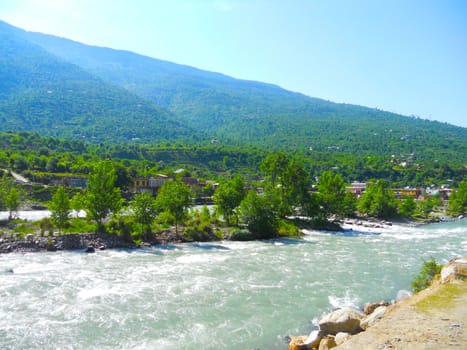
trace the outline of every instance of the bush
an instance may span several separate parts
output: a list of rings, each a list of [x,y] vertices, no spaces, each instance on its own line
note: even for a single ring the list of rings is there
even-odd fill
[[[112,233],[121,236],[123,240],[129,243],[133,243],[137,239],[141,239],[141,235],[136,237],[132,233],[134,229],[135,224],[133,218],[129,216],[119,216],[114,218],[110,221],[108,225],[108,229],[109,233]]]
[[[279,235],[282,236],[290,236],[297,237],[301,236],[301,233],[298,227],[292,223],[284,220],[280,220],[278,224],[279,225],[278,230]]]
[[[44,218],[40,221],[40,225],[41,235],[44,236],[45,232],[53,232],[54,226],[50,218]]]
[[[80,218],[71,218],[69,222],[69,226],[65,228],[64,232],[69,233],[87,233],[94,232],[96,229],[96,224],[88,221],[86,219]]]
[[[183,233],[183,237],[188,241],[192,241],[205,242],[209,241],[218,240],[219,238],[214,234],[212,229],[210,226],[206,225],[196,225],[198,226],[193,226],[187,227]]]
[[[427,261],[423,260],[423,265],[421,269],[419,274],[415,277],[411,284],[412,289],[415,293],[420,291],[428,287],[436,276],[441,272],[443,265],[438,265],[435,260],[432,258]]]
[[[235,228],[230,232],[229,239],[233,241],[250,241],[255,239],[254,235],[247,229],[243,229]]]

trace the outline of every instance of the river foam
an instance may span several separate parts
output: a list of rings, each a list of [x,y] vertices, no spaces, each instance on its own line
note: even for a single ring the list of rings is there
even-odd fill
[[[411,281],[425,259],[433,257],[442,263],[467,253],[467,224],[463,221],[415,227],[386,227],[377,234],[337,235],[332,233],[312,231],[301,239],[248,242],[227,242],[169,245],[136,250],[107,250],[89,254],[74,252],[11,254],[0,255],[0,349],[42,349],[47,348],[100,349],[150,349],[170,350],[182,347],[187,350],[210,349],[284,349],[283,339],[287,334],[308,334],[313,327],[312,321],[335,307],[358,306],[367,301],[394,298],[399,289],[409,289]]]

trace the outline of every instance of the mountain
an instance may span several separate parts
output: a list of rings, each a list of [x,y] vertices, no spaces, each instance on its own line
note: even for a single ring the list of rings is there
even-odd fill
[[[83,69],[52,54],[27,39],[27,33],[0,21],[0,130],[17,130],[36,131],[46,135],[64,136],[72,138],[87,138],[102,141],[126,142],[134,138],[152,138],[156,140],[169,140],[175,138],[190,138],[194,132],[185,126],[170,112],[116,85],[110,84]]]
[[[57,69],[50,69],[50,76],[66,65],[68,74],[76,70],[77,79],[59,80],[65,90],[70,80],[76,84],[86,82],[105,86],[105,90],[126,95],[115,112],[127,122],[112,130],[112,140],[119,141],[137,136],[143,143],[154,143],[162,139],[191,140],[198,141],[216,138],[225,145],[248,145],[293,151],[318,151],[360,155],[407,155],[429,159],[445,159],[467,163],[467,129],[443,123],[419,119],[355,105],[339,104],[291,92],[271,84],[236,79],[222,74],[209,72],[140,55],[130,52],[86,45],[66,39],[44,34],[20,31],[21,44],[31,47],[57,64]],[[94,97],[93,102],[95,108],[87,113],[87,121],[96,127],[107,120],[112,113],[103,113],[109,105],[107,95]],[[18,118],[18,106],[12,105],[10,116]],[[51,104],[41,106],[43,114],[54,108]],[[83,125],[79,123],[69,125],[68,133]],[[146,107],[148,112],[141,114],[134,104]],[[151,117],[161,121],[164,126],[157,130],[159,122],[151,123]],[[5,36],[5,26],[10,27],[4,23],[0,29]],[[128,108],[127,99],[133,104]],[[56,101],[52,96],[46,95],[52,100]],[[164,135],[157,138],[151,135]],[[61,128],[56,134],[64,132]],[[63,104],[60,99],[56,103]]]

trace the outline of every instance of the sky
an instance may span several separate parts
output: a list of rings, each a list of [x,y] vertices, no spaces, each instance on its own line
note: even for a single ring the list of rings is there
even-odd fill
[[[88,44],[127,50],[152,57],[229,75],[236,78],[266,82],[278,85],[286,89],[336,102],[350,103],[467,127],[467,0],[25,0],[0,0],[0,19],[23,29],[56,35]]]

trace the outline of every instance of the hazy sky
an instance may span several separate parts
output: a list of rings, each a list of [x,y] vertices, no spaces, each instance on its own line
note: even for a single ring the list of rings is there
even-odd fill
[[[153,57],[222,73],[238,78],[268,82],[315,97],[378,108],[407,115],[414,115],[467,127],[467,0],[201,0],[0,0],[0,19],[22,28],[61,36],[89,44],[128,50]]]

